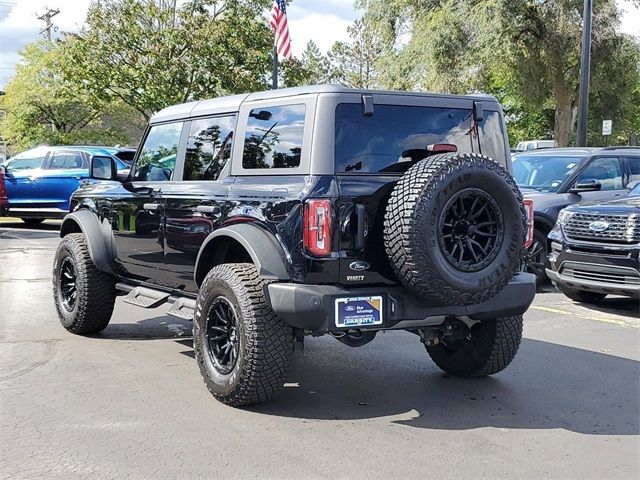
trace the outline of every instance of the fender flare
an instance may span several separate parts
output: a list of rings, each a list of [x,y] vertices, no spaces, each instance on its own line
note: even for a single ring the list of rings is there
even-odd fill
[[[194,281],[199,288],[198,278],[204,278],[200,271],[203,267],[202,257],[203,253],[211,243],[225,237],[233,239],[242,245],[251,257],[252,261],[257,267],[262,277],[271,280],[290,280],[290,275],[287,268],[285,252],[274,236],[261,228],[250,224],[237,224],[218,229],[209,234],[201,246],[198,254],[194,271]]]
[[[537,223],[543,225],[548,231],[552,230],[555,224],[556,220],[544,213],[538,212],[534,212],[534,224]]]
[[[68,234],[78,231],[74,225],[77,225],[86,238],[90,257],[97,268],[101,271],[114,274],[111,263],[112,255],[110,232],[110,226],[108,226],[109,232],[105,232],[96,214],[87,209],[83,209],[68,214],[64,217],[60,232],[61,239]]]

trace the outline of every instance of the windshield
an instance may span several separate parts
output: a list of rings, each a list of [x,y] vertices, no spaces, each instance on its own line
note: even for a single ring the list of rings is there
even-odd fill
[[[640,182],[638,182],[631,190],[628,195],[631,196],[640,196]]]
[[[560,186],[571,173],[574,169],[585,157],[583,156],[563,156],[519,155],[513,159],[513,170],[514,176],[519,187],[524,188],[532,188],[541,191],[556,192]]]

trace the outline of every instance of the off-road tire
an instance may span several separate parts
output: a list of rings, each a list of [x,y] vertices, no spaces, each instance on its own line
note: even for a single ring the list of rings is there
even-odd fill
[[[435,155],[422,160],[409,169],[393,189],[386,210],[384,225],[384,241],[387,255],[394,271],[400,282],[417,295],[445,304],[454,305],[467,305],[481,303],[496,295],[510,280],[521,264],[526,233],[526,214],[522,201],[522,195],[515,181],[508,171],[488,157],[477,154],[451,153]],[[440,223],[446,213],[448,202],[461,192],[475,189],[488,198],[501,222],[498,226],[502,231],[500,241],[495,241],[494,253],[487,255],[486,264],[476,271],[465,271],[454,267],[447,259],[441,245]]]
[[[285,374],[290,363],[294,348],[293,329],[285,324],[272,310],[265,296],[266,281],[260,277],[258,270],[254,264],[224,264],[215,267],[208,273],[201,286],[198,296],[193,327],[194,348],[197,361],[206,386],[219,401],[234,407],[262,403],[275,397],[282,388]],[[238,318],[237,325],[239,349],[233,370],[225,375],[215,368],[207,339],[207,323],[210,311],[215,300],[222,297],[229,301],[234,308]]]
[[[26,225],[33,226],[41,224],[45,219],[43,218],[21,218],[21,219]]]
[[[449,348],[444,342],[432,347],[426,347],[428,354],[439,368],[448,374],[463,378],[480,377],[494,374],[503,370],[509,365],[517,353],[522,338],[523,316],[513,316],[482,321],[484,322],[474,324],[471,328],[470,338],[462,347],[454,349]]]
[[[81,233],[72,233],[64,237],[59,245],[54,258],[53,271],[53,287],[54,301],[60,322],[69,332],[82,335],[98,333],[106,328],[111,318],[116,296],[115,281],[114,277],[97,269],[90,257],[86,237]],[[66,259],[70,259],[75,271],[76,281],[76,291],[75,304],[71,310],[66,309],[62,302],[61,285],[61,268]]]
[[[608,294],[573,289],[562,286],[558,286],[558,289],[566,296],[572,300],[583,303],[594,304],[600,303]]]

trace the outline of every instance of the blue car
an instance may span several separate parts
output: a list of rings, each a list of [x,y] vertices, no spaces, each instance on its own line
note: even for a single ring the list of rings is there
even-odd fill
[[[69,203],[71,195],[83,181],[89,180],[89,158],[95,155],[114,157],[119,177],[128,175],[129,165],[118,157],[118,153],[126,150],[128,155],[130,149],[120,149],[109,147],[79,146],[48,146],[35,148],[16,155],[4,163],[4,181],[8,206],[2,214],[21,218],[26,224],[37,224],[48,218],[62,218],[69,210]]]

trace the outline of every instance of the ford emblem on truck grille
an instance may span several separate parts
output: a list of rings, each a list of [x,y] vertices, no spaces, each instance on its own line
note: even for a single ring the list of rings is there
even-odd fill
[[[368,263],[364,261],[355,261],[351,263],[350,262],[349,268],[354,271],[361,271],[368,270],[370,267],[369,263]]]
[[[595,221],[590,223],[588,227],[590,231],[598,233],[599,232],[603,232],[609,228],[609,223],[605,221]]]

